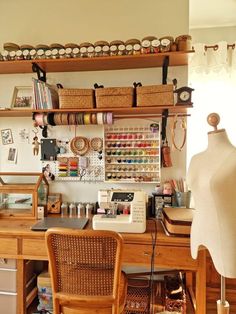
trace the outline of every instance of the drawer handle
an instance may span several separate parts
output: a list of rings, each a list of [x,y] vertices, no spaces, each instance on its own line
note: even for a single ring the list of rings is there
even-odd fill
[[[146,256],[150,256],[153,254],[149,252],[144,252],[143,255]],[[161,255],[161,253],[159,252],[155,254],[155,257],[160,257]]]

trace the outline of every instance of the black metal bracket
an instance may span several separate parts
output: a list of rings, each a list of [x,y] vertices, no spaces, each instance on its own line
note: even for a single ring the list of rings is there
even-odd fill
[[[33,72],[36,72],[37,74],[38,79],[44,82],[46,82],[46,71],[43,70],[37,63],[33,62],[32,64],[32,68]]]
[[[168,109],[164,109],[162,112],[162,127],[161,134],[162,142],[163,144],[166,140],[166,131],[167,119],[169,114],[169,110]]]
[[[169,56],[165,56],[162,67],[162,84],[167,84],[168,67],[169,65]]]

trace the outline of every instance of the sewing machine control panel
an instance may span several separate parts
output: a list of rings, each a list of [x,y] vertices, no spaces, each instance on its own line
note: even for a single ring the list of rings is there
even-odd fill
[[[132,202],[134,198],[134,193],[132,192],[115,192],[112,194],[111,201],[114,202]]]

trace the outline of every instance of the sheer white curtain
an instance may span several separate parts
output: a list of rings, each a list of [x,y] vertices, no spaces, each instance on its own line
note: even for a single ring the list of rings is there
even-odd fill
[[[196,90],[193,93],[193,102],[194,108],[189,110],[191,115],[188,122],[187,164],[189,162],[192,156],[199,152],[204,150],[207,146],[207,132],[213,129],[208,124],[206,120],[209,113],[216,112],[220,115],[221,120],[217,128],[225,128],[232,143],[236,146],[236,45],[235,47],[236,42],[228,44],[222,41],[213,46],[206,48],[206,44],[202,43],[198,43],[194,45],[195,52],[190,61],[189,68],[189,85]]]

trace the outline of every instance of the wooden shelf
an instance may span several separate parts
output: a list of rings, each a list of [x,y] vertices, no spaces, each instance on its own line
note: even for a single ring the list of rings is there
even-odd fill
[[[161,115],[164,109],[169,109],[169,114],[186,114],[187,109],[192,107],[192,105],[187,106],[179,105],[174,106],[164,107],[163,106],[155,107],[143,107],[121,108],[113,108],[101,109],[97,108],[91,109],[61,109],[43,110],[25,109],[27,110],[17,109],[12,109],[0,110],[0,117],[31,117],[33,113],[47,113],[51,112],[58,113],[63,113],[96,112],[113,112],[114,116],[124,115],[131,116],[133,115],[139,117],[139,115]]]
[[[164,58],[168,56],[169,58],[169,66],[176,66],[187,65],[188,63],[189,54],[195,51],[178,51],[176,52],[172,52],[152,54],[142,55],[113,56],[103,57],[86,58],[54,59],[44,59],[26,60],[4,61],[0,62],[0,74],[28,73],[32,73],[32,64],[33,62],[39,65],[44,71],[49,72],[64,72],[87,71],[112,70],[127,69],[142,68],[161,67],[163,64]]]

